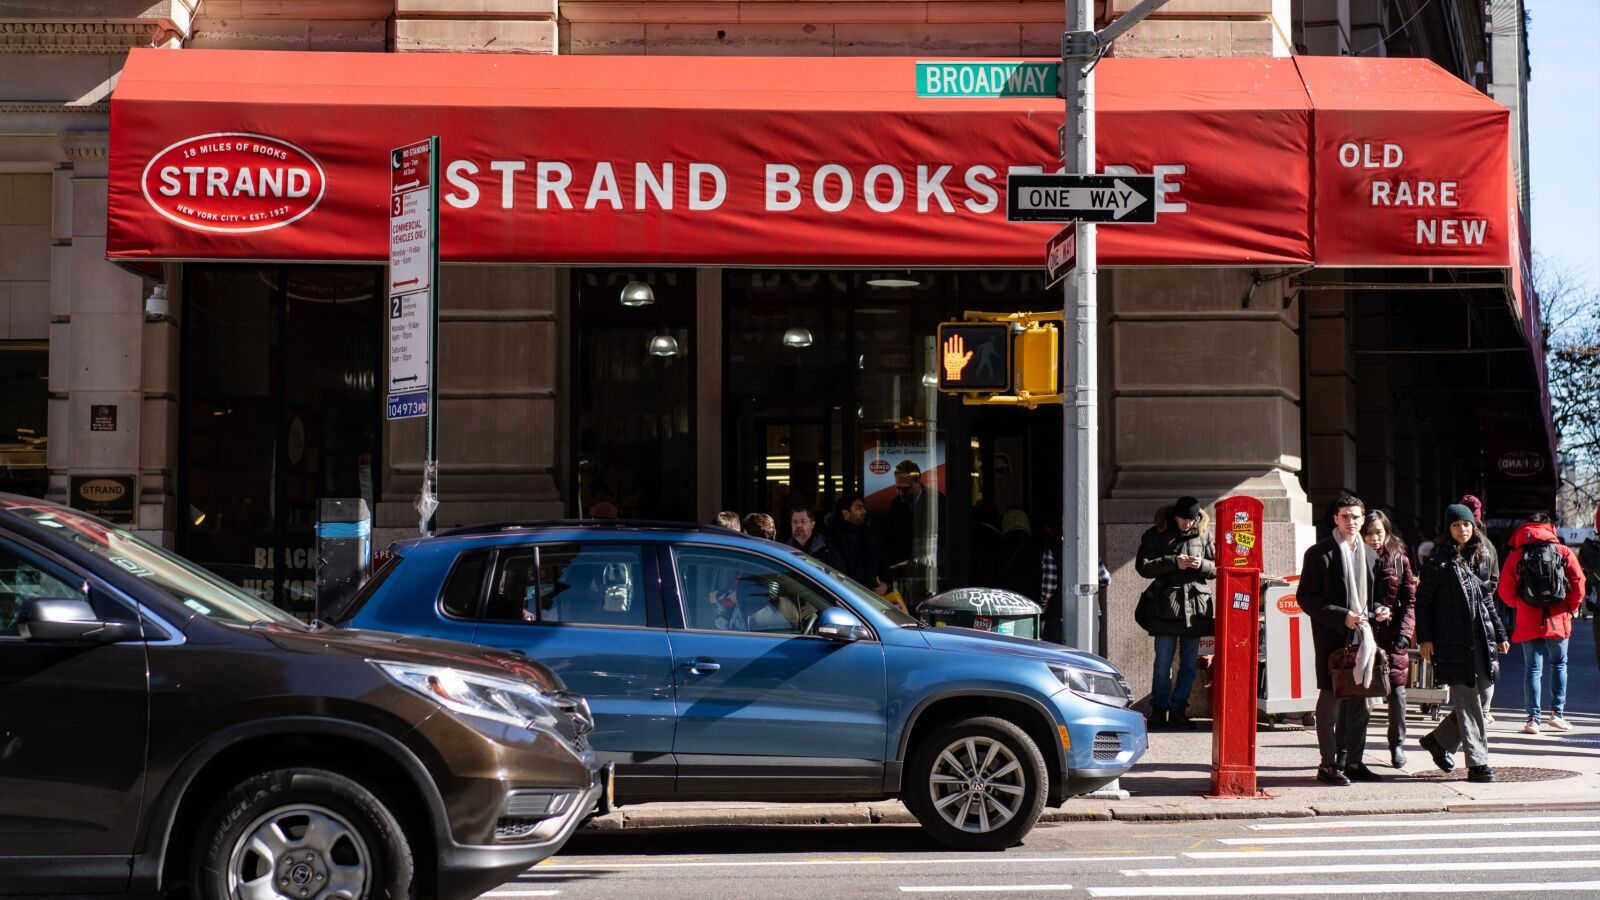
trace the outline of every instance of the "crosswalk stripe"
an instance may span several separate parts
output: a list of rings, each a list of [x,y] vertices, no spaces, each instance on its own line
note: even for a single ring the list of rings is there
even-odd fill
[[[1093,897],[1245,896],[1378,894],[1458,894],[1507,893],[1600,890],[1600,881],[1539,883],[1527,882],[1505,883],[1390,883],[1315,885],[1246,885],[1190,886],[1162,885],[1146,887],[1088,887],[1088,893]]]
[[[1073,889],[1071,884],[1038,884],[1034,885],[989,885],[985,886],[969,885],[934,886],[900,886],[899,891],[906,893],[965,893],[1067,891]]]
[[[1231,845],[1272,845],[1373,842],[1384,842],[1403,847],[1407,842],[1464,840],[1554,838],[1600,837],[1600,831],[1531,830],[1526,831],[1499,831],[1477,832],[1368,835],[1353,835],[1274,837],[1255,837],[1218,839],[1220,843]]]
[[[560,871],[611,869],[704,868],[742,868],[796,866],[903,865],[951,865],[970,866],[976,862],[984,864],[1067,864],[1089,862],[1118,862],[1176,860],[1177,855],[1128,855],[1041,857],[1006,856],[926,859],[917,857],[858,859],[811,859],[744,861],[709,861],[621,863],[598,861],[593,863],[540,865],[529,869],[521,878],[533,878]]]
[[[1245,826],[1251,830],[1265,831],[1273,830],[1332,829],[1399,826],[1425,828],[1434,827],[1523,824],[1568,823],[1600,823],[1600,816],[1537,816],[1490,818],[1459,816],[1451,819],[1386,820],[1317,820],[1289,823],[1252,824]]]
[[[1487,848],[1479,846],[1469,847],[1433,847],[1419,848],[1403,847],[1383,848],[1381,852],[1385,857],[1406,856],[1431,856],[1473,854],[1480,858],[1484,855],[1525,854],[1562,854],[1600,851],[1600,844],[1554,844],[1552,845]],[[1304,858],[1308,852],[1304,850],[1238,850],[1234,851],[1185,851],[1184,856],[1193,859],[1239,859]],[[1375,851],[1370,848],[1319,848],[1315,852],[1318,857],[1370,857]]]
[[[1489,861],[1475,859],[1467,863],[1456,861],[1428,863],[1365,863],[1247,866],[1197,866],[1172,868],[1124,869],[1122,874],[1130,876],[1171,877],[1200,877],[1216,875],[1283,875],[1459,871],[1466,865],[1473,872],[1496,870],[1522,870],[1528,867],[1527,860],[1507,860]],[[1560,863],[1561,869],[1600,869],[1600,860],[1565,860]]]
[[[481,897],[506,898],[537,897],[549,897],[559,895],[560,890],[539,890],[535,891],[525,890],[497,890],[487,892]]]

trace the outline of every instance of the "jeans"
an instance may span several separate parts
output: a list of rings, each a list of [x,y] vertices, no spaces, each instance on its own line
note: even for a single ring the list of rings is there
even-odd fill
[[[1199,638],[1183,638],[1173,635],[1159,635],[1154,637],[1155,657],[1152,681],[1152,707],[1181,711],[1186,708],[1191,688],[1196,677]],[[1175,687],[1170,680],[1174,655],[1179,655],[1179,668]]]
[[[1554,716],[1563,716],[1566,697],[1567,683],[1568,639],[1545,638],[1528,641],[1521,644],[1525,665],[1524,698],[1528,716],[1536,722],[1541,721],[1541,690],[1544,664],[1548,659],[1552,669],[1552,707]]]

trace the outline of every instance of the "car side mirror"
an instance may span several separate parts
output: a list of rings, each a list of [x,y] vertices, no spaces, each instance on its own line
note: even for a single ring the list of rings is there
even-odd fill
[[[106,644],[138,639],[141,635],[135,623],[100,620],[89,603],[76,599],[36,599],[26,601],[21,605],[16,624],[20,635],[26,640],[52,642]]]
[[[820,613],[815,629],[815,634],[842,642],[854,642],[870,636],[870,630],[849,611],[839,607],[829,607]]]

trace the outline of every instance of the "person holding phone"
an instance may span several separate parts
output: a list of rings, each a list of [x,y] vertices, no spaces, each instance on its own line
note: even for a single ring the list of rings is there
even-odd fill
[[[1149,728],[1193,728],[1185,710],[1197,672],[1199,638],[1214,631],[1213,590],[1211,583],[1216,577],[1214,540],[1209,530],[1209,517],[1195,497],[1185,495],[1169,506],[1160,507],[1155,514],[1155,523],[1143,535],[1136,559],[1136,570],[1143,577],[1152,579],[1136,606],[1135,621],[1154,638],[1155,648]],[[1172,678],[1173,657],[1179,658],[1176,682]]]

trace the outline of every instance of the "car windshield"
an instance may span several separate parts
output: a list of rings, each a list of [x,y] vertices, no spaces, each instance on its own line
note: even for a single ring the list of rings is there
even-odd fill
[[[242,589],[189,562],[130,533],[57,506],[35,505],[13,500],[0,500],[0,512],[48,529],[77,547],[121,568],[173,598],[194,612],[218,622],[248,625],[263,621],[279,624],[306,627],[299,619],[265,601],[245,593]]]
[[[830,575],[847,589],[850,597],[879,611],[901,627],[920,627],[922,623],[896,606],[888,602],[847,575],[822,563],[802,552],[795,553]]]

